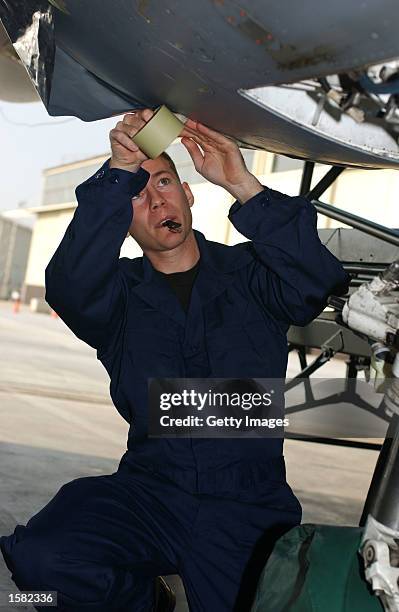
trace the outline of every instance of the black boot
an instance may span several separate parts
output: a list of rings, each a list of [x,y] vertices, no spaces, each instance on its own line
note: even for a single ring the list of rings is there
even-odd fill
[[[175,595],[173,591],[161,576],[155,579],[154,598],[154,603],[153,612],[171,612],[175,609],[176,599]]]

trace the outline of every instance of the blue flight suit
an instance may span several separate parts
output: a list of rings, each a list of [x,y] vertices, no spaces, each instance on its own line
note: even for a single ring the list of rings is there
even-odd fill
[[[151,609],[153,576],[179,572],[183,580],[191,611],[223,612],[247,609],[268,549],[278,535],[300,522],[301,508],[286,481],[281,438],[147,438],[147,377],[285,378],[287,362],[287,330],[291,324],[306,325],[324,309],[328,295],[346,293],[349,279],[341,264],[321,243],[316,228],[316,209],[304,197],[290,197],[267,188],[244,204],[234,203],[229,210],[229,220],[249,241],[231,247],[207,240],[202,233],[194,230],[200,253],[200,268],[194,283],[187,315],[165,280],[155,272],[147,256],[131,260],[118,255],[133,218],[131,198],[143,189],[150,175],[142,168],[135,174],[109,167],[107,161],[99,171],[76,189],[78,207],[62,241],[46,270],[46,299],[77,336],[97,349],[97,355],[110,376],[110,392],[116,408],[130,424],[127,449],[115,474],[77,479],[65,485],[44,509],[0,543],[7,564],[19,588],[49,588],[59,591],[59,609],[78,611],[143,611]]]

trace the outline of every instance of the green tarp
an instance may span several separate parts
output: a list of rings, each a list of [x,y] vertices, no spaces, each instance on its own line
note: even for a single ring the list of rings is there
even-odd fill
[[[362,529],[353,527],[341,527],[305,524],[289,531],[278,541],[260,579],[254,603],[251,612],[380,612],[384,609],[378,598],[373,595],[363,573],[362,560],[357,552],[360,544]]]

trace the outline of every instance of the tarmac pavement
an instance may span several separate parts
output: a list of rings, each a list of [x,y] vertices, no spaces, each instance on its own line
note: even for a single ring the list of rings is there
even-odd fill
[[[119,460],[125,450],[128,426],[113,406],[108,395],[108,376],[96,357],[95,351],[76,338],[61,321],[44,314],[32,313],[24,306],[19,314],[13,314],[10,302],[0,302],[0,535],[11,534],[16,524],[23,524],[53,497],[62,484],[78,477],[111,473],[117,469]],[[357,525],[377,457],[378,452],[287,440],[285,446],[288,480],[303,506],[304,512],[303,521],[328,524]],[[4,598],[11,592],[18,592],[1,557],[0,562],[0,610],[8,610]],[[176,612],[184,612],[188,609],[179,577],[167,577],[178,593]],[[344,370],[342,361],[334,360],[322,376],[342,376]],[[290,355],[289,375],[296,373],[297,365],[294,355]],[[27,606],[18,609],[34,610]]]

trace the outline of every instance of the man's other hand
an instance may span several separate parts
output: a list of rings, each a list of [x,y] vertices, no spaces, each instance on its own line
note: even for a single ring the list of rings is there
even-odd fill
[[[110,130],[110,141],[112,154],[110,164],[110,168],[118,168],[133,172],[137,172],[144,161],[148,158],[133,141],[132,137],[150,120],[154,113],[151,109],[142,109],[144,110],[133,111],[125,115],[122,120],[117,123],[114,129]]]
[[[242,204],[258,193],[262,191],[263,187],[256,177],[249,172],[245,165],[243,157],[236,143],[231,139],[207,127],[199,122],[188,119],[182,132],[181,142],[185,146],[193,161],[196,170],[205,178],[211,182],[224,188],[236,199]]]

